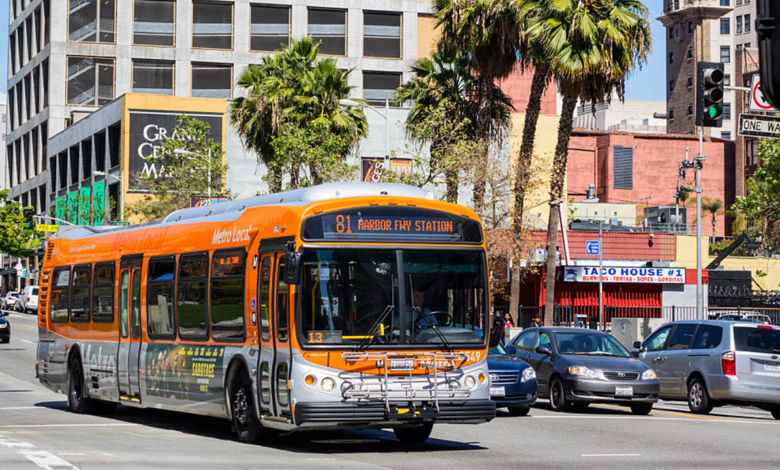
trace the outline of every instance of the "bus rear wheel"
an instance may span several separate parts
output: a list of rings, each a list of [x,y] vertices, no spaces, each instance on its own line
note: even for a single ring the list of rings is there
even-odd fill
[[[246,369],[242,368],[234,378],[231,388],[231,396],[230,396],[232,419],[233,426],[240,441],[246,443],[256,443],[267,434],[265,429],[260,422],[255,411],[251,382]]]
[[[394,428],[393,430],[398,440],[404,443],[423,443],[428,439],[432,431],[433,423],[425,423],[420,426],[404,428]]]
[[[71,409],[75,412],[81,414],[90,413],[94,411],[96,404],[94,400],[89,398],[83,374],[83,370],[81,362],[79,358],[70,360],[68,380],[69,384],[68,403]]]

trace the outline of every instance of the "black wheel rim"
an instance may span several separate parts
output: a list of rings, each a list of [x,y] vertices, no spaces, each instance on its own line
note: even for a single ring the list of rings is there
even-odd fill
[[[249,424],[252,410],[250,396],[251,398],[251,392],[247,384],[243,384],[236,392],[233,403],[234,417],[236,421],[240,426],[246,428]]]
[[[551,394],[552,398],[551,402],[554,408],[561,408],[561,400],[562,392],[560,382],[556,381],[553,385]]]
[[[80,401],[83,396],[82,384],[81,377],[81,370],[80,365],[77,361],[72,364],[71,370],[71,397],[74,404],[76,404]]]

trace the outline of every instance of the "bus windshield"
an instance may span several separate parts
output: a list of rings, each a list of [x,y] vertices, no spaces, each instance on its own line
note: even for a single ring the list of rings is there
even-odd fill
[[[303,342],[310,345],[325,344],[367,347],[374,345],[408,345],[412,344],[444,346],[483,345],[487,319],[486,310],[487,306],[483,251],[470,250],[304,249],[303,253],[304,275],[299,291],[302,296],[300,322]]]

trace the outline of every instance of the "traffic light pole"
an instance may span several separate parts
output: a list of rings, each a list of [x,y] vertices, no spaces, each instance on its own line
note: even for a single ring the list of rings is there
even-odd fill
[[[705,157],[703,153],[703,128],[699,126],[699,153],[695,156],[696,186],[696,241],[697,267],[696,290],[696,311],[697,319],[704,319],[703,310],[703,288],[702,265],[702,253],[701,208],[702,191],[701,184],[701,171]]]

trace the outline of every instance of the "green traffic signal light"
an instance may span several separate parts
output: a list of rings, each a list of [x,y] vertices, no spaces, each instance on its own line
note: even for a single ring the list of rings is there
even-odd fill
[[[707,114],[710,119],[716,119],[722,114],[722,110],[720,106],[714,105],[707,108]]]

